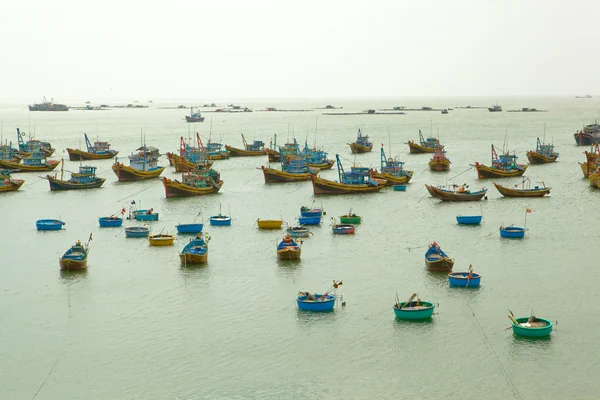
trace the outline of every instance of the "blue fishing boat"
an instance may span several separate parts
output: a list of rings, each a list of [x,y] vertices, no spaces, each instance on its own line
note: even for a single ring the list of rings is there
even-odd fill
[[[470,265],[467,272],[455,272],[448,274],[449,284],[453,286],[464,287],[480,287],[481,275],[473,272],[472,269],[472,265]]]
[[[223,148],[224,144],[213,142],[209,139],[206,146],[206,152],[208,160],[221,160],[228,159],[230,155],[229,151]]]
[[[550,320],[533,316],[518,318],[514,318],[511,311],[509,318],[511,321],[512,329],[514,334],[519,336],[536,338],[549,336],[553,328],[553,324]]]
[[[199,233],[194,239],[190,239],[190,241],[182,250],[179,256],[182,264],[199,264],[207,262],[208,254],[208,242],[210,238],[207,233],[204,238],[202,234],[203,233]]]
[[[299,217],[298,218],[299,224],[304,225],[317,225],[321,223],[321,216],[315,216],[305,217],[301,216]]]
[[[177,231],[180,233],[197,233],[201,232],[203,228],[203,224],[201,223],[190,223],[186,224],[180,224],[176,225]]]
[[[62,221],[54,219],[41,219],[36,221],[36,224],[37,230],[61,230],[65,223]]]
[[[149,148],[144,145],[138,149],[138,153],[128,156],[130,164],[131,165],[127,166],[119,162],[117,158],[111,168],[116,175],[119,181],[133,181],[151,179],[157,178],[164,171],[165,167],[158,166],[158,150],[156,149]]]
[[[129,227],[125,228],[125,233],[126,237],[148,237],[150,229],[146,227],[142,227],[134,226],[133,227]]]
[[[334,295],[326,294],[311,294],[308,292],[299,292],[297,298],[297,305],[300,310],[321,312],[326,311],[332,311],[334,307],[336,299]]]
[[[19,128],[17,128],[17,134],[19,151],[24,155],[32,153],[42,152],[46,157],[50,157],[56,150],[52,147],[50,143],[33,139],[30,137],[28,142],[25,142],[23,138],[25,136],[25,132],[21,133]]]
[[[344,171],[343,167],[340,161],[339,155],[336,154],[336,159],[338,170],[338,176],[339,182],[328,180],[312,174],[311,178],[313,185],[313,191],[314,195],[329,194],[348,194],[371,193],[377,192],[384,188],[386,181],[377,179],[372,179],[371,174],[371,168],[352,166],[349,172]]]
[[[85,143],[86,142],[87,151],[83,151],[78,149],[67,148],[67,153],[68,151],[70,161],[93,160],[105,159],[109,159],[115,157],[118,153],[118,151],[112,150],[110,148],[110,143],[103,141],[98,140],[94,142],[93,146],[85,133],[84,132]]]
[[[102,227],[121,227],[123,222],[123,219],[119,217],[114,216],[111,216],[107,217],[103,217],[99,218],[99,226]]]
[[[68,180],[64,180],[64,160],[62,160],[61,177],[59,180],[56,174],[53,176],[47,175],[46,178],[49,182],[50,188],[51,191],[68,190],[75,190],[96,188],[100,188],[106,180],[105,178],[96,177],[96,167],[90,166],[79,166],[79,173],[71,173],[71,178]]]
[[[89,243],[92,239],[92,235],[91,233],[87,244],[83,244],[79,241],[65,252],[63,256],[59,258],[59,262],[61,269],[66,270],[78,270],[87,268],[87,259],[89,252]]]
[[[372,177],[375,178],[385,180],[387,186],[402,185],[407,184],[411,179],[415,171],[409,171],[403,169],[404,162],[391,158],[387,158],[383,147],[382,145],[380,152],[380,171],[376,170],[372,172]]]
[[[482,216],[481,215],[477,216],[467,216],[457,215],[456,218],[458,224],[465,225],[478,225],[480,224],[482,220]]]
[[[517,227],[512,225],[507,227],[501,226],[500,229],[500,236],[504,238],[523,238],[525,234],[525,228]]]
[[[11,177],[11,173],[15,171],[12,170],[0,169],[0,193],[14,191],[18,190],[23,184],[24,180],[19,179],[15,179]]]
[[[362,135],[361,129],[358,129],[358,132],[356,141],[350,144],[349,143],[350,147],[353,154],[371,152],[373,145],[373,143],[369,141],[369,135]]]
[[[396,303],[393,308],[396,318],[404,320],[422,320],[431,318],[435,307],[433,303],[420,300],[415,293],[405,302],[399,302],[399,298],[396,298]],[[413,301],[415,297],[417,297],[417,301]]]
[[[309,167],[321,170],[331,169],[334,164],[335,164],[335,160],[328,159],[328,153],[322,150],[319,150],[315,148],[309,148],[308,144],[309,143],[305,142],[305,146],[301,153],[307,161],[309,165]]]
[[[394,191],[406,191],[406,185],[394,185],[393,188]]]

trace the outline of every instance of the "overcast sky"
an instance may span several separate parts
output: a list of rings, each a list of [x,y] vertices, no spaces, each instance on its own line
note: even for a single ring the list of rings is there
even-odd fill
[[[75,1],[1,0],[0,5],[0,48],[2,55],[0,74],[0,96],[4,99],[41,100],[42,95],[59,99],[140,99],[303,98],[439,96],[580,95],[585,94],[600,95],[598,19],[600,15],[600,1],[504,0],[418,0],[272,1],[268,0],[154,1]]]

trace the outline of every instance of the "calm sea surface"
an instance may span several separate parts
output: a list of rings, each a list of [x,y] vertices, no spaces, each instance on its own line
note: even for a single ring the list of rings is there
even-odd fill
[[[367,108],[489,106],[498,101],[506,111],[492,114],[485,109],[455,109],[445,116],[438,112],[409,112],[405,115],[322,116],[323,109],[306,112],[258,112],[266,107],[298,110],[325,106],[325,101],[241,101],[256,113],[205,113],[205,123],[187,124],[183,119],[188,110],[157,109],[182,102],[156,102],[147,109],[113,109],[105,111],[28,112],[25,104],[0,105],[3,138],[16,142],[16,128],[50,141],[57,150],[52,159],[66,158],[65,170],[76,171],[79,163],[69,161],[65,148],[84,146],[83,133],[106,140],[124,157],[140,146],[140,131],[145,131],[146,143],[165,152],[178,150],[179,138],[197,132],[208,141],[212,121],[212,140],[242,148],[240,133],[267,142],[277,133],[280,142],[293,138],[322,146],[333,158],[338,152],[346,169],[355,163],[378,168],[381,143],[389,156],[398,156],[415,175],[405,192],[384,191],[367,196],[313,197],[311,182],[265,185],[260,168],[267,158],[237,158],[214,162],[225,183],[219,195],[167,200],[160,181],[118,183],[109,160],[90,162],[107,181],[100,190],[51,192],[41,173],[13,174],[26,181],[20,191],[0,195],[1,244],[0,281],[0,390],[2,399],[417,399],[597,399],[600,386],[593,372],[600,370],[598,269],[598,191],[589,189],[579,167],[587,148],[574,146],[573,131],[593,122],[600,109],[600,99],[551,98],[459,99],[335,100],[346,111],[361,111]],[[176,233],[175,224],[191,222],[200,211],[205,221],[221,209],[234,217],[232,227],[206,228],[211,237],[208,265],[201,267],[183,267],[177,254],[190,238],[178,235],[174,247],[150,247],[145,239],[126,239],[122,229],[99,228],[97,218],[115,213],[133,200],[160,213],[160,221],[151,223],[152,232]],[[503,199],[490,180],[478,180],[471,163],[490,163],[490,144],[516,151],[522,162],[527,163],[525,155],[545,133],[546,141],[553,141],[560,156],[556,164],[531,166],[524,175],[553,188],[550,196],[539,199]],[[255,219],[281,218],[293,224],[301,206],[310,206],[314,200],[328,211],[324,221],[304,243],[300,263],[286,263],[276,260],[275,247],[284,232],[258,230]],[[450,288],[445,275],[428,273],[423,263],[426,246],[435,240],[456,260],[455,271],[467,270],[469,264],[484,277],[478,291]],[[334,280],[344,280],[338,292],[347,303],[330,314],[299,313],[294,301],[298,291],[323,292]],[[418,139],[418,130],[440,137],[453,164],[449,173],[431,173],[427,166],[430,155],[409,155],[406,141]],[[489,189],[487,202],[447,204],[428,196],[423,184],[463,183]],[[509,308],[518,316],[536,315],[559,322],[549,340],[526,340],[513,336],[507,316]],[[395,320],[392,308],[396,292],[402,301],[414,293],[439,305],[431,322],[411,323]],[[93,233],[87,272],[62,274],[57,259],[77,240],[84,241]],[[343,215],[351,208],[365,219],[353,236],[332,236],[329,217]],[[500,240],[498,229],[501,224],[523,224],[526,208],[530,208],[525,240]],[[361,127],[375,144],[372,154],[352,156],[348,145]],[[36,219],[59,218],[66,222],[64,231],[36,232]],[[480,227],[457,226],[455,215],[484,213]],[[542,113],[507,113],[522,106],[550,110]],[[336,169],[321,173],[325,178],[337,179]],[[162,175],[177,178],[172,166]],[[515,185],[519,178],[502,182]]]

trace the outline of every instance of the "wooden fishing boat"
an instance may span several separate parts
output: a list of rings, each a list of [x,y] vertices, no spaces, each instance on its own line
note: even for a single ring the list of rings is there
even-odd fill
[[[300,310],[316,312],[332,311],[334,308],[336,297],[327,293],[323,294],[317,294],[319,293],[312,294],[308,292],[298,292],[297,301],[297,305]]]
[[[208,254],[208,242],[210,238],[207,233],[204,238],[201,232],[194,239],[190,239],[190,242],[184,247],[179,255],[181,263],[185,265],[190,264],[201,264],[207,262]]]
[[[63,256],[59,258],[60,268],[64,270],[76,270],[83,269],[87,268],[87,260],[89,253],[89,240],[91,240],[91,233],[90,238],[85,245],[79,241],[65,252]]]
[[[126,166],[115,158],[115,162],[112,166],[112,170],[116,175],[119,181],[132,181],[152,179],[157,178],[161,175],[165,168],[165,167],[158,167],[158,158],[143,150],[135,154],[129,156],[130,165]]]
[[[255,140],[250,144],[248,144],[243,134],[242,133],[242,138],[244,149],[239,149],[231,146],[225,145],[225,149],[230,152],[231,157],[256,156],[261,156],[267,154],[263,141]]]
[[[358,132],[356,141],[350,144],[349,143],[352,153],[355,154],[365,153],[371,151],[373,147],[373,143],[369,141],[369,135],[362,135],[361,129],[358,129]]]
[[[444,146],[440,144],[438,139],[433,137],[424,138],[420,129],[419,130],[419,143],[414,142],[412,141],[408,141],[409,150],[411,154],[434,153],[437,145],[443,150]]]
[[[149,244],[152,246],[169,246],[174,244],[174,242],[175,236],[170,234],[153,234],[155,235],[151,235],[147,238],[149,239]]]
[[[472,265],[470,265],[467,272],[453,272],[448,274],[448,278],[450,286],[465,287],[479,287],[481,280],[481,275],[472,271]]]
[[[79,166],[79,173],[71,173],[71,178],[68,180],[64,180],[64,160],[62,160],[61,177],[59,180],[56,174],[53,176],[48,175],[44,178],[49,181],[50,191],[71,190],[89,189],[96,188],[100,188],[106,180],[105,178],[96,177],[96,167],[90,166]]]
[[[203,122],[205,118],[206,117],[201,116],[201,114],[199,111],[199,110],[195,112],[193,111],[193,107],[191,107],[190,110],[190,115],[185,117],[186,122],[191,123],[199,122]]]
[[[491,146],[492,154],[492,165],[490,166],[483,165],[476,162],[475,166],[478,174],[478,179],[491,178],[501,178],[522,176],[527,169],[527,165],[519,164],[516,163],[517,156],[513,153],[512,155],[508,153],[497,155],[494,145]]]
[[[12,141],[10,144],[0,145],[0,160],[12,161],[13,162],[18,164],[21,160],[23,157],[20,155],[18,150],[12,148]]]
[[[209,140],[206,146],[206,158],[209,160],[224,160],[230,158],[230,153],[227,149],[222,149],[223,145],[224,144],[213,142]]]
[[[414,171],[403,170],[404,162],[399,161],[392,158],[386,158],[385,152],[382,145],[380,152],[380,172],[376,170],[371,172],[371,176],[376,179],[381,179],[386,181],[386,185],[389,186],[404,184],[408,183],[412,178]]]
[[[463,225],[478,225],[480,224],[482,220],[482,216],[481,215],[475,216],[469,216],[457,215],[456,218],[458,224]]]
[[[121,227],[123,222],[123,219],[119,217],[112,215],[114,216],[104,217],[100,217],[99,220],[99,226],[102,227]]]
[[[335,234],[343,235],[354,234],[355,232],[355,226],[351,224],[333,224],[332,227],[332,233]]]
[[[6,169],[17,170],[20,172],[35,172],[52,171],[58,166],[60,162],[55,160],[47,160],[45,155],[42,153],[32,153],[30,156],[23,158],[21,163],[17,163],[12,161],[4,160],[0,160],[0,166]]]
[[[450,258],[440,247],[436,242],[429,245],[429,248],[425,254],[425,263],[427,270],[432,271],[452,271],[454,263],[454,259]]]
[[[277,170],[269,167],[261,166],[264,175],[265,183],[273,183],[292,182],[307,181],[312,177],[310,172],[295,173]]]
[[[148,237],[150,229],[146,227],[136,226],[132,226],[134,227],[129,227],[125,228],[125,233],[126,237]]]
[[[63,221],[54,219],[41,219],[36,221],[36,226],[37,230],[41,230],[45,231],[50,230],[61,230],[65,224]]]
[[[554,152],[554,145],[550,144],[545,144],[541,142],[539,138],[537,138],[536,151],[527,151],[526,155],[528,159],[531,164],[540,164],[551,163],[556,161],[559,155],[559,153]]]
[[[305,146],[301,154],[307,161],[310,168],[318,170],[324,170],[331,169],[335,163],[335,160],[327,159],[328,153],[322,150],[318,150],[316,147],[310,148],[307,142],[305,142]]]
[[[55,150],[49,142],[42,141],[31,139],[26,143],[23,138],[25,134],[20,132],[19,128],[17,128],[18,147],[21,155],[25,157],[29,156],[34,153],[42,153],[45,157],[49,157],[54,154]]]
[[[92,145],[86,133],[84,133],[87,151],[83,151],[78,149],[67,148],[67,153],[68,151],[70,161],[93,160],[106,159],[110,159],[114,157],[118,154],[118,151],[112,150],[110,148],[110,143],[98,140]]]
[[[549,336],[553,328],[553,324],[550,320],[533,316],[517,318],[515,318],[511,315],[509,315],[513,332],[516,335],[524,337],[545,337]]]
[[[478,201],[485,197],[487,189],[483,188],[478,191],[473,191],[469,190],[469,186],[464,184],[459,186],[460,185],[452,185],[452,189],[445,189],[444,187],[440,186],[435,187],[430,185],[425,184],[425,186],[432,197],[438,198],[443,201]]]
[[[396,318],[404,320],[422,320],[431,318],[435,307],[433,303],[420,300],[415,292],[406,302],[400,302],[397,298],[393,308]],[[415,297],[417,297],[417,301],[413,301]]]
[[[438,143],[435,148],[434,154],[432,158],[428,164],[431,171],[435,171],[440,172],[445,171],[449,171],[451,162],[446,156],[446,152]]]
[[[305,227],[301,226],[291,226],[286,229],[286,233],[292,237],[294,238],[299,237],[308,237],[311,233],[309,229]]]
[[[592,145],[600,143],[600,124],[596,123],[585,126],[582,130],[579,131],[574,134],[574,138],[578,146],[583,145]]]
[[[545,187],[545,184],[542,182],[543,187],[535,186],[531,189],[529,179],[524,179],[522,183],[522,187],[520,188],[516,184],[514,188],[510,188],[494,183],[494,185],[501,194],[506,197],[542,197],[550,193],[551,187]],[[528,188],[525,187],[526,180],[528,183]]]
[[[301,256],[301,248],[295,240],[294,241],[290,235],[286,234],[281,242],[277,246],[277,257],[282,260],[299,260]]]
[[[179,197],[199,196],[204,195],[218,193],[223,184],[223,181],[219,179],[220,174],[212,169],[203,174],[196,172],[192,172],[182,173],[182,178],[181,182],[177,180],[172,180],[163,176],[162,180],[165,190],[166,198]]]
[[[600,169],[597,169],[595,172],[590,174],[588,180],[589,178],[589,183],[590,187],[596,188],[600,188]]]
[[[279,151],[277,151],[278,146],[277,145],[277,136],[278,135],[274,134],[274,138],[270,140],[269,148],[266,148],[267,155],[268,157],[268,161],[269,163],[274,162],[279,162],[280,160],[280,155]]]
[[[340,222],[344,224],[360,224],[362,220],[362,217],[353,213],[352,209],[350,209],[350,211],[346,214],[339,217],[340,218]]]
[[[281,229],[283,222],[282,220],[261,220],[260,218],[256,220],[259,229]]]
[[[329,180],[321,178],[315,175],[311,175],[314,195],[333,194],[352,194],[371,193],[378,192],[385,187],[385,182],[377,180],[371,179],[371,169],[364,167],[352,167],[350,172],[345,172],[338,155],[336,155],[339,182]]]
[[[525,234],[525,228],[513,226],[512,225],[507,227],[501,226],[500,229],[500,236],[504,238],[523,238]]]
[[[7,192],[15,191],[19,189],[23,184],[24,180],[12,178],[11,175],[12,170],[0,169],[0,193]]]

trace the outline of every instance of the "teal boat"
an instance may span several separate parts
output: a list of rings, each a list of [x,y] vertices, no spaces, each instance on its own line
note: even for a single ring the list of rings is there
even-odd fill
[[[515,318],[511,315],[508,316],[511,322],[513,333],[516,335],[524,337],[546,337],[550,335],[554,324],[549,320],[532,316],[519,318]]]
[[[399,302],[398,296],[396,299],[396,303],[393,308],[396,318],[404,320],[424,320],[432,317],[435,305],[431,302],[421,301],[417,296],[415,292],[406,302]],[[413,301],[415,297],[417,297],[417,301]]]

